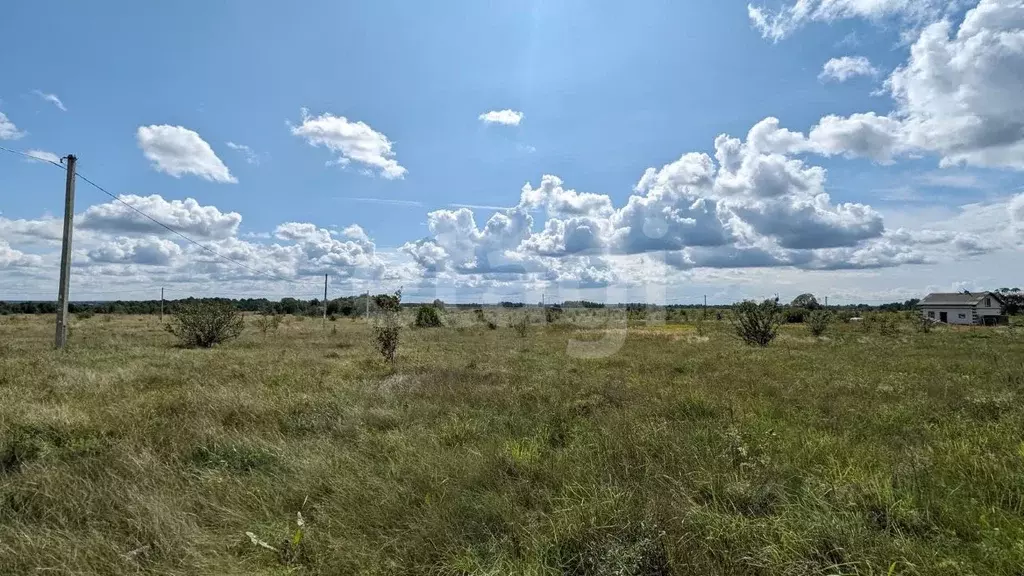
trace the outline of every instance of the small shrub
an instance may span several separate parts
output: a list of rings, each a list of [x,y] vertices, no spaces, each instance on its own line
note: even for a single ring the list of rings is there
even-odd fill
[[[244,320],[242,314],[229,302],[207,300],[191,302],[180,305],[171,322],[166,327],[167,331],[175,335],[183,346],[209,348],[215,345],[238,337],[244,329]]]
[[[392,295],[386,294],[375,296],[374,301],[380,312],[376,318],[373,329],[375,346],[385,360],[394,365],[396,361],[400,337],[400,324],[399,320],[401,296],[401,288]]]
[[[918,314],[915,324],[918,331],[922,333],[928,333],[933,329],[934,321],[924,316],[924,314]]]
[[[511,322],[511,326],[519,337],[527,337],[530,322],[528,314],[522,314],[517,317]]]
[[[889,337],[897,335],[899,331],[897,319],[891,314],[880,312],[869,314],[864,316],[862,323],[865,332],[876,332],[881,335]]]
[[[695,316],[694,324],[697,332],[698,336],[702,337],[706,335],[707,329],[705,324],[707,313],[706,315],[706,310],[703,310]]]
[[[545,309],[545,319],[547,323],[554,323],[561,319],[563,312],[562,308],[559,306],[551,306],[546,308]]]
[[[91,310],[85,310],[75,314],[74,317],[79,320],[84,320],[92,318],[94,316],[94,312]]]
[[[265,335],[269,332],[276,332],[280,324],[281,320],[280,316],[273,314],[268,314],[264,313],[256,316],[255,323],[257,328]]]
[[[812,336],[819,337],[824,334],[832,320],[831,313],[825,310],[818,309],[810,312],[807,317],[807,324]]]
[[[418,308],[415,322],[415,326],[423,328],[438,327],[443,326],[438,307],[423,305]]]
[[[809,312],[806,308],[788,307],[784,314],[786,323],[804,323],[807,319]]]
[[[735,307],[732,322],[738,336],[749,345],[768,346],[777,335],[779,327],[782,321],[782,317],[777,299],[767,299],[759,304],[752,301],[744,301]]]
[[[492,321],[488,320],[486,322],[486,326],[487,326],[489,330],[496,330],[498,327],[496,323]]]

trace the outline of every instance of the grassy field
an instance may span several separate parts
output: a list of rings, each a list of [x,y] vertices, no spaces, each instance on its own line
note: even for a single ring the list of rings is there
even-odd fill
[[[501,321],[496,331],[477,324],[467,311],[456,328],[405,329],[396,369],[376,358],[365,322],[289,319],[274,333],[262,334],[252,326],[237,340],[211,350],[178,349],[154,317],[97,316],[74,321],[69,351],[52,351],[52,317],[0,317],[0,574],[495,574],[562,575],[1022,574],[1024,559],[1024,333],[1004,328],[915,332],[909,324],[887,336],[855,324],[834,325],[823,339],[811,338],[804,326],[788,326],[769,349],[744,347],[722,323],[630,327],[617,352],[590,360],[566,353],[569,340],[600,338],[603,332],[566,325],[534,325],[523,339]]]

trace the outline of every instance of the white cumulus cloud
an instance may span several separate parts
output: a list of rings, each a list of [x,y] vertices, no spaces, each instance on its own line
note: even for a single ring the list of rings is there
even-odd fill
[[[120,199],[125,203],[177,231],[186,235],[203,238],[220,239],[236,235],[242,216],[235,212],[222,212],[214,206],[203,206],[193,199],[169,201],[158,195],[142,196],[121,194]],[[107,203],[90,206],[83,214],[76,216],[76,227],[113,234],[140,233],[165,235],[170,232],[120,202],[112,201]]]
[[[1014,0],[981,0],[976,7],[968,12],[959,28],[944,20],[926,27],[912,46],[909,60],[890,75],[887,85],[897,103],[897,113],[904,120],[910,145],[940,155],[943,165],[966,164],[977,166],[1024,169],[1024,73],[1024,3]]]
[[[26,133],[18,129],[16,125],[2,112],[0,112],[0,140],[14,140],[23,137]]]
[[[938,156],[942,167],[957,165],[1024,170],[1024,86],[1024,4],[1016,0],[980,0],[976,7],[968,11],[958,29],[947,19],[923,27],[912,44],[908,59],[889,76],[884,86],[895,101],[895,110],[886,117],[870,112],[845,117],[825,116],[811,131],[808,151],[852,157],[867,157],[879,162],[890,162],[894,156],[909,154]]]
[[[13,249],[5,239],[0,238],[0,269],[7,268],[39,266],[42,262],[41,257],[34,255],[26,254],[20,251]]]
[[[310,115],[308,110],[303,108],[301,112],[302,123],[297,126],[291,125],[291,133],[304,139],[312,146],[324,146],[339,156],[335,163],[345,166],[355,163],[387,179],[402,179],[408,170],[396,161],[391,140],[362,121],[353,122],[344,117],[325,113],[315,117]]]
[[[155,169],[178,178],[189,173],[210,181],[225,183],[237,183],[237,179],[231,174],[228,168],[214,152],[210,145],[196,132],[180,126],[161,125],[139,126],[136,136],[138,144]]]
[[[908,148],[904,124],[898,119],[869,112],[843,117],[831,115],[824,117],[810,130],[809,137],[811,150],[827,156],[838,155],[849,157],[865,157],[880,163],[890,163],[895,155],[905,152]]]
[[[832,58],[824,64],[822,71],[819,75],[819,79],[824,81],[833,80],[840,82],[844,82],[854,77],[861,76],[875,76],[880,72],[866,57],[860,56],[853,57],[849,56],[844,56],[839,58]]]
[[[557,176],[544,175],[538,188],[527,183],[521,190],[519,205],[496,213],[480,228],[470,210],[439,210],[428,214],[429,236],[402,247],[428,274],[484,275],[515,270],[522,277],[561,277],[566,270],[604,270],[606,257],[623,257],[657,252],[664,255],[664,263],[678,269],[793,266],[810,269],[871,268],[924,261],[912,247],[886,238],[881,216],[869,206],[856,203],[834,203],[825,189],[826,171],[789,155],[815,151],[818,146],[802,134],[780,127],[777,119],[768,118],[752,127],[744,141],[724,135],[715,140],[715,160],[705,153],[689,153],[662,167],[647,169],[623,206],[616,208],[608,195],[569,190]],[[543,209],[547,217],[541,230],[534,232],[531,211]],[[613,277],[603,273],[588,275],[594,280]]]
[[[502,110],[495,110],[480,114],[477,118],[486,124],[499,124],[509,126],[518,126],[524,118],[523,112],[508,109]]]
[[[96,247],[88,251],[87,255],[90,261],[100,263],[134,264],[158,266],[168,266],[183,254],[181,247],[176,243],[168,239],[149,236],[141,238],[118,237],[111,241]]]

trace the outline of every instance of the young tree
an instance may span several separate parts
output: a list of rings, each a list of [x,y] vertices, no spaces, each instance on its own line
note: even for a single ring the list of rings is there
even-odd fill
[[[439,307],[423,305],[418,308],[415,323],[417,327],[427,328],[430,327],[442,327],[442,322]]]
[[[814,310],[820,307],[818,302],[813,294],[809,293],[805,293],[798,296],[793,300],[790,306],[796,308],[804,308],[810,310]]]
[[[1014,288],[1001,288],[995,291],[1002,299],[1004,303],[1003,308],[1003,313],[1010,315],[1015,315],[1020,313],[1024,308],[1024,291],[1016,287]]]
[[[511,321],[510,325],[520,337],[526,337],[529,331],[530,321],[528,313],[519,314],[514,320]]]
[[[398,289],[394,294],[383,294],[375,296],[373,300],[379,311],[374,323],[374,344],[385,360],[393,365],[396,363],[400,334],[400,323],[399,319],[402,290]]]
[[[781,310],[777,299],[766,299],[760,304],[750,301],[745,301],[735,306],[732,322],[738,336],[750,345],[767,346],[777,335],[778,329],[782,322]]]
[[[209,348],[215,345],[238,337],[244,329],[244,320],[241,313],[229,301],[205,300],[197,300],[180,305],[175,313],[172,321],[165,328],[177,337],[183,346]]]
[[[832,319],[830,312],[823,310],[814,310],[807,315],[807,324],[813,336],[818,337],[825,333]]]

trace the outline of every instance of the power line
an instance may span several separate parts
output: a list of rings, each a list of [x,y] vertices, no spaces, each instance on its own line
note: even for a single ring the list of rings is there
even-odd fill
[[[302,284],[301,281],[283,278],[265,271],[258,270],[220,253],[213,249],[201,243],[194,240],[135,207],[91,180],[76,169],[75,175],[98,190],[145,218],[157,225],[178,236],[184,240],[213,255],[236,265],[258,275],[266,276],[274,280],[296,284]],[[19,151],[0,146],[0,150],[16,154],[34,160],[47,163],[63,170],[64,166],[50,160]]]
[[[147,219],[170,232],[180,237],[186,241],[216,256],[258,275],[265,275],[275,280],[286,282],[298,283],[298,281],[285,279],[267,272],[258,270],[220,253],[190,238],[184,234],[163,223],[133,206],[119,197],[111,193],[88,178],[79,172],[75,175],[105,194]]]
[[[57,167],[63,170],[64,166],[58,163],[51,160],[34,155],[0,146],[0,150],[1,150],[15,154],[37,161],[47,163]]]
[[[75,175],[95,188],[126,207],[164,229],[176,235],[184,240],[213,255],[258,275],[262,275],[277,281],[299,284],[304,283],[297,280],[290,280],[249,266],[227,256],[189,237],[140,210],[116,195],[97,184],[76,169]],[[52,165],[62,170],[66,168],[61,164],[34,155],[0,146],[1,150]]]

